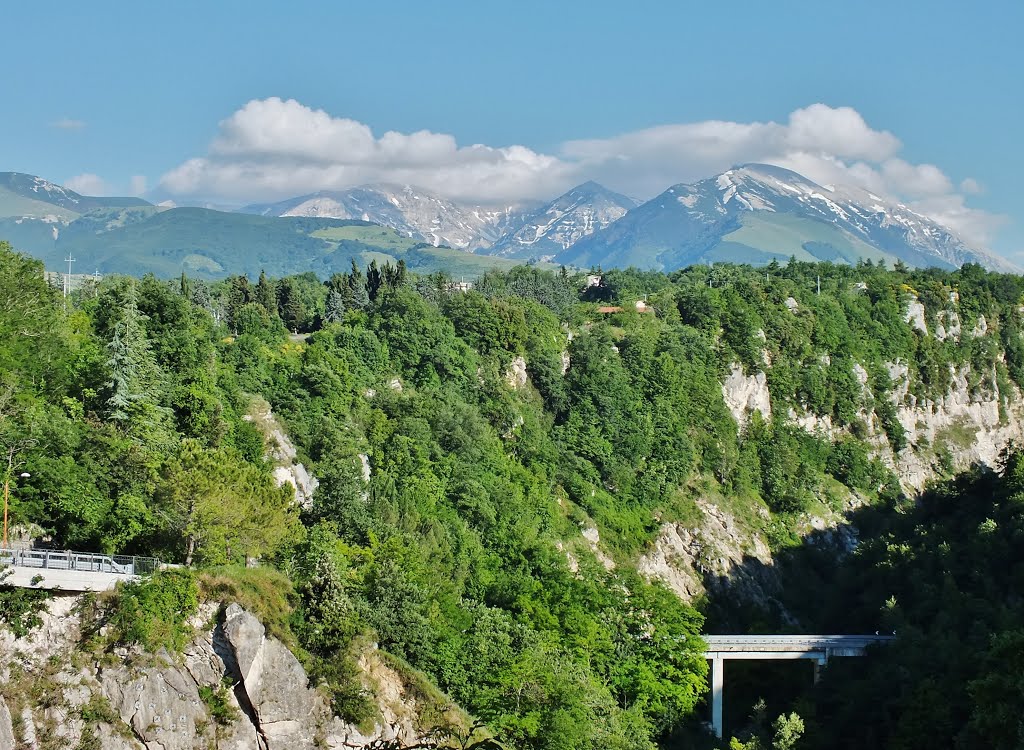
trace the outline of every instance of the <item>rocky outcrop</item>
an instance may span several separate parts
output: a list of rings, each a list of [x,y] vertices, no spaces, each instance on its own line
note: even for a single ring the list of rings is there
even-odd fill
[[[312,501],[312,497],[319,484],[318,480],[297,459],[297,451],[294,445],[272,412],[269,404],[263,398],[255,397],[252,401],[249,412],[242,418],[253,423],[263,435],[267,450],[267,457],[274,463],[273,476],[278,487],[289,483],[295,490],[295,501],[303,507],[308,507]]]
[[[939,471],[939,462],[946,462],[945,470],[962,470],[975,465],[994,467],[1004,449],[1012,443],[1024,442],[1024,400],[1019,390],[1011,383],[1001,392],[994,370],[984,375],[981,385],[971,385],[976,378],[969,365],[950,368],[950,385],[945,393],[935,399],[919,398],[911,392],[909,369],[903,362],[886,364],[893,390],[884,396],[894,404],[909,447],[895,455],[889,446],[882,424],[874,412],[862,408],[858,416],[868,429],[866,440],[878,455],[896,474],[905,490],[912,492],[920,491]],[[790,410],[789,420],[803,429],[832,441],[839,439],[845,431],[834,424],[828,415],[822,416]],[[860,364],[854,364],[853,369],[867,403],[877,398],[868,385],[868,373]]]
[[[101,670],[98,676],[103,696],[135,737],[144,747],[165,750],[193,750],[198,739],[213,746],[215,733],[213,723],[209,721],[195,681],[168,659],[161,665],[148,668],[124,666]],[[89,681],[87,677],[79,684],[89,690]]]
[[[375,727],[360,729],[331,714],[329,699],[310,683],[300,662],[281,641],[268,636],[261,621],[237,604],[229,604],[218,617],[216,605],[208,606],[200,619],[206,621],[181,655],[143,653],[137,649],[116,648],[113,660],[80,647],[81,625],[77,596],[52,599],[42,617],[44,624],[22,640],[0,630],[0,748],[37,748],[41,737],[56,738],[60,747],[88,746],[108,750],[308,750],[316,748],[359,748],[377,741],[395,739],[411,744],[420,733],[419,706],[399,672],[387,666],[375,648],[366,648],[358,662],[365,688],[378,698],[380,715]],[[212,711],[216,700],[222,703],[219,712]]]
[[[738,524],[735,518],[708,499],[699,498],[695,501],[703,519],[698,524],[664,523],[651,549],[638,560],[637,569],[644,576],[661,581],[685,601],[692,601],[710,588],[728,586],[730,590],[746,598],[761,600],[773,598],[777,593],[778,585],[770,571],[773,565],[772,555],[767,544],[759,534]],[[757,561],[758,565],[750,565],[751,560]]]
[[[762,370],[751,376],[744,375],[742,367],[738,364],[733,364],[728,375],[722,385],[722,392],[726,405],[739,425],[745,425],[751,413],[759,411],[766,420],[771,418],[771,404],[766,375]]]
[[[233,603],[226,609],[223,634],[231,649],[227,670],[237,670],[238,681],[235,695],[268,750],[313,750],[318,726],[327,719],[318,694],[308,688],[307,676],[295,656],[279,641],[266,638],[264,627],[255,617]]]
[[[922,333],[928,335],[928,329],[925,317],[925,307],[915,296],[908,303],[904,318],[906,322]]]
[[[0,696],[0,748],[15,748],[16,742],[13,730],[12,715],[4,699]]]
[[[510,388],[519,389],[524,388],[528,381],[527,364],[523,356],[516,356],[511,362],[505,375],[505,379]]]

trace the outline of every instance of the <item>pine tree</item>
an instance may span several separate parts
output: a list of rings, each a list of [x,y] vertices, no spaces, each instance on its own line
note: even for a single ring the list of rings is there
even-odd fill
[[[112,377],[107,384],[110,394],[106,402],[109,419],[134,436],[150,440],[158,438],[164,430],[168,415],[167,410],[158,404],[161,387],[162,375],[153,355],[143,325],[147,317],[138,310],[135,286],[128,286],[121,319],[115,326],[112,338],[107,347],[110,354],[107,364]]]
[[[368,296],[368,300],[372,301],[376,300],[379,290],[383,283],[383,278],[375,260],[372,260],[367,270],[367,275],[365,284]]]
[[[349,276],[349,293],[350,297],[349,302],[353,308],[361,310],[366,308],[370,304],[370,299],[363,276],[354,259],[352,259],[352,271]]]
[[[253,301],[260,305],[266,310],[268,314],[273,315],[277,312],[277,307],[274,290],[267,278],[265,272],[261,270],[258,282],[256,286]]]
[[[328,323],[335,323],[339,322],[343,319],[345,312],[344,300],[342,296],[338,291],[331,289],[328,294],[326,302],[324,318]]]

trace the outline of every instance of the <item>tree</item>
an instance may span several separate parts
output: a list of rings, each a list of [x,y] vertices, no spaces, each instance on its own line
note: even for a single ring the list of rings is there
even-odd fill
[[[367,270],[366,281],[366,288],[369,301],[375,300],[381,287],[384,283],[384,278],[377,265],[376,260],[372,260]]]
[[[281,319],[290,331],[297,331],[305,326],[307,318],[307,310],[291,278],[285,278],[278,281],[277,298],[277,310]]]
[[[65,363],[61,356],[64,344],[59,335],[61,328],[59,295],[46,281],[42,263],[15,252],[9,243],[0,240],[0,373],[17,373],[21,382],[44,384],[58,393],[63,393]]]
[[[183,440],[177,455],[166,464],[157,493],[159,511],[172,537],[171,546],[180,551],[187,566],[197,561],[215,564],[244,561],[270,554],[297,531],[298,519],[290,485],[275,487],[270,476],[244,461],[239,454],[229,449],[207,449],[194,439]]]
[[[331,289],[328,294],[324,318],[327,323],[335,323],[339,322],[343,319],[345,312],[345,307],[343,297],[338,291]]]
[[[243,275],[228,278],[227,298],[225,314],[227,323],[233,330],[235,327],[235,316],[242,306],[252,301],[251,289],[248,278]]]
[[[133,283],[126,288],[121,318],[115,325],[112,339],[107,348],[110,356],[106,363],[111,374],[107,386],[110,395],[106,402],[109,419],[131,435],[142,438],[164,425],[170,413],[158,403],[162,388],[162,374],[156,362],[142,324],[146,317],[138,310],[136,289]]]
[[[267,278],[265,272],[261,270],[258,282],[256,287],[253,301],[260,305],[266,310],[269,315],[274,315],[277,311],[277,305],[274,290]]]
[[[352,307],[359,310],[365,309],[370,304],[370,297],[363,276],[354,259],[353,258],[351,272],[348,277],[349,295],[349,300]]]

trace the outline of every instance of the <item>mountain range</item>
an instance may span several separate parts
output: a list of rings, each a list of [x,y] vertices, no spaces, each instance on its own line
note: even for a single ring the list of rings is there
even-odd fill
[[[972,261],[994,270],[1017,271],[1007,260],[964,243],[953,231],[905,206],[858,188],[820,185],[792,171],[763,164],[747,164],[695,183],[675,185],[645,203],[588,182],[549,202],[491,205],[456,202],[412,186],[371,185],[301,196],[275,203],[249,205],[234,212],[195,207],[155,206],[139,198],[87,197],[38,177],[19,173],[0,173],[0,238],[44,260],[49,268],[60,268],[63,256],[76,257],[90,271],[175,275],[182,271],[214,279],[232,273],[258,274],[261,268],[278,275],[312,270],[323,275],[357,262],[404,260],[414,270],[472,276],[519,262],[552,263],[582,268],[631,266],[670,270],[698,263],[733,262],[760,265],[790,259],[852,263],[862,259],[951,269]]]
[[[891,202],[864,190],[851,187],[824,187],[790,170],[762,164],[748,164],[693,184],[677,184],[608,226],[579,241],[554,257],[555,262],[586,267],[599,264],[606,267],[635,266],[668,270],[696,264],[723,261],[760,264],[791,259],[853,263],[862,258],[892,263],[899,260],[912,267],[956,268],[970,261],[995,270],[1017,270],[1001,257],[967,246],[955,233],[902,204]]]

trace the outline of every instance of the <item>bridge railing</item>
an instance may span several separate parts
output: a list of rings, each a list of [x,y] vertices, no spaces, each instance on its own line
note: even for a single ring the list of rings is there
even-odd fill
[[[118,555],[107,555],[66,550],[24,549],[12,549],[0,548],[0,565],[16,567],[106,573],[128,577],[142,575],[157,570],[161,564],[156,558]]]

